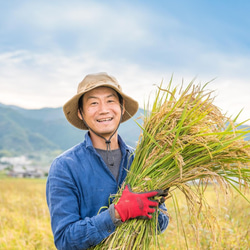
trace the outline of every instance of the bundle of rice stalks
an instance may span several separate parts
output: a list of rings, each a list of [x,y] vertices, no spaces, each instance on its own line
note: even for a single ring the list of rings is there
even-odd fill
[[[129,183],[135,192],[142,192],[147,190],[164,189],[168,188],[172,191],[176,188],[180,189],[185,195],[189,204],[195,208],[198,199],[201,208],[204,194],[202,190],[207,183],[216,184],[224,192],[229,185],[245,196],[240,191],[242,187],[248,188],[250,181],[250,144],[243,139],[248,132],[238,128],[242,124],[236,124],[237,117],[233,120],[225,116],[213,103],[212,92],[205,91],[206,84],[202,87],[191,82],[187,88],[179,91],[176,87],[171,89],[171,81],[165,90],[159,86],[151,111],[145,114],[144,123],[141,136],[135,152],[135,158],[132,164],[124,185]],[[147,249],[151,243],[157,247],[157,212],[151,220],[131,220],[124,223],[109,237],[94,249]],[[122,188],[113,202],[117,202],[121,194]]]

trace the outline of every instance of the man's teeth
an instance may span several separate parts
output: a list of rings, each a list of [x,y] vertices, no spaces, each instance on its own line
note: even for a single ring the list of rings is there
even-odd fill
[[[96,120],[99,122],[111,121],[113,119],[111,118],[106,118],[108,119],[104,119]]]

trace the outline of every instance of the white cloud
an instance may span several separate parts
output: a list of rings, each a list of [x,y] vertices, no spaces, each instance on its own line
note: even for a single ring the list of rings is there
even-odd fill
[[[37,54],[26,51],[15,51],[17,52],[0,54],[0,86],[1,90],[0,97],[0,102],[19,105],[28,108],[52,107],[61,106],[76,93],[77,85],[86,74],[96,72],[105,71],[115,76],[121,82],[124,92],[130,95],[139,101],[141,107],[143,107],[149,96],[152,91],[154,92],[156,88],[154,84],[159,85],[163,79],[166,85],[170,79],[172,72],[153,69],[149,71],[142,66],[124,61],[119,62],[103,60],[92,55],[93,54],[75,57],[71,57],[60,54]],[[216,102],[225,112],[229,111],[233,116],[243,108],[242,119],[246,119],[250,116],[249,112],[250,108],[249,97],[249,77],[241,76],[227,77],[224,73],[222,76],[210,83],[209,88],[216,91]],[[180,72],[174,72],[174,84],[180,85],[183,79],[187,85],[195,76],[190,73],[185,75]],[[206,72],[204,72],[197,77],[196,83],[204,83],[211,80]],[[245,63],[239,61],[238,64]]]
[[[142,108],[150,93],[155,90],[154,84],[159,84],[162,79],[167,83],[174,72],[174,84],[181,84],[182,77],[187,84],[197,75],[197,82],[203,83],[217,77],[209,86],[217,92],[216,104],[224,110],[235,114],[245,107],[241,117],[250,117],[250,106],[249,102],[250,86],[250,60],[248,55],[237,50],[231,51],[221,49],[224,45],[216,46],[217,36],[210,36],[213,34],[202,33],[198,24],[185,23],[185,18],[181,18],[175,13],[159,12],[144,5],[137,5],[133,3],[115,2],[111,3],[92,1],[61,1],[24,1],[13,6],[3,20],[1,34],[6,31],[7,36],[4,36],[10,49],[6,50],[0,54],[0,101],[9,104],[14,104],[29,108],[51,107],[62,106],[71,96],[75,94],[77,85],[87,73],[105,71],[115,76],[121,83],[125,92],[139,101]],[[217,29],[216,34],[221,34]],[[233,47],[238,47],[236,42]]]
[[[143,9],[143,5],[140,9],[136,9],[125,3],[115,3],[111,5],[103,2],[99,3],[92,1],[73,1],[70,5],[68,1],[57,2],[45,1],[28,1],[24,3],[14,6],[4,20],[4,27],[6,26],[10,32],[15,32],[20,33],[20,40],[26,40],[26,43],[32,43],[34,45],[46,48],[46,43],[49,43],[48,48],[51,49],[58,48],[63,49],[65,44],[72,43],[72,46],[79,46],[78,49],[89,48],[104,49],[109,43],[112,47],[124,43],[128,44],[136,42],[144,42],[149,41],[147,31],[146,23],[148,19],[147,15],[147,11]]]

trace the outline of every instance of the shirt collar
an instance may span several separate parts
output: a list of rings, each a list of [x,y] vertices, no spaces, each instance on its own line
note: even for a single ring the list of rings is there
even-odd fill
[[[86,148],[91,147],[93,147],[92,141],[89,134],[89,131],[85,133],[85,136]]]
[[[119,134],[118,136],[118,140],[120,147],[121,150],[124,151],[122,150],[130,151],[130,147],[126,145],[126,144],[120,136]],[[89,132],[86,132],[85,136],[86,148],[91,147],[93,148],[93,145],[90,137]]]

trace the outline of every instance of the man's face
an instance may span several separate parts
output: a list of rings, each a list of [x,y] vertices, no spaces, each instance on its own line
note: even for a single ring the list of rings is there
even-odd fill
[[[97,133],[107,138],[113,133],[118,126],[120,121],[121,113],[121,109],[118,95],[113,89],[106,87],[98,87],[84,94],[83,99],[83,116],[88,126]]]

